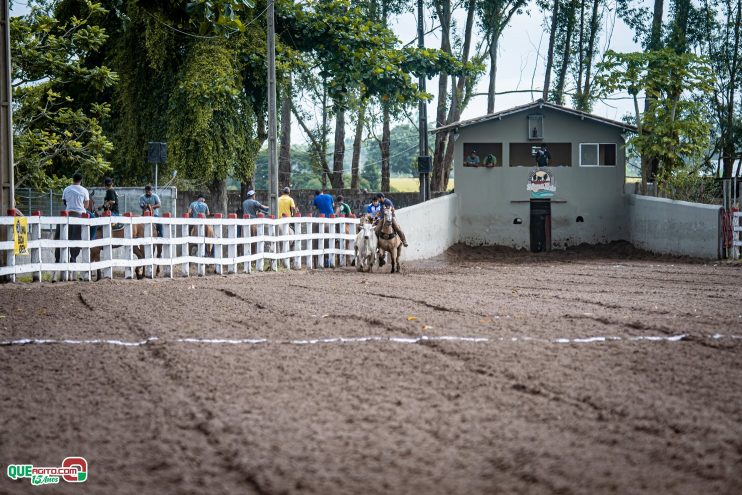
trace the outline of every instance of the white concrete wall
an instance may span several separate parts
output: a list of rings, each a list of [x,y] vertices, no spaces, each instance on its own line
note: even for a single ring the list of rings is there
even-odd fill
[[[702,204],[629,194],[627,198],[627,210],[630,235],[630,240],[635,247],[657,253],[689,256],[710,259],[718,259],[719,237],[720,233],[719,216],[720,206]]]
[[[459,222],[458,218],[459,206],[459,197],[455,194],[450,194],[422,203],[396,210],[397,221],[407,237],[409,248],[403,248],[402,260],[417,260],[437,256],[459,240]]]

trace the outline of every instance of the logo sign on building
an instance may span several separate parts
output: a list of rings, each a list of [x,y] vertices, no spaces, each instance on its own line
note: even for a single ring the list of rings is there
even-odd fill
[[[531,199],[545,199],[553,197],[556,190],[556,182],[552,172],[549,168],[537,167],[530,171],[526,189],[530,192]]]
[[[14,219],[14,226],[13,230],[14,234],[14,255],[28,255],[28,221],[26,217],[15,216]]]

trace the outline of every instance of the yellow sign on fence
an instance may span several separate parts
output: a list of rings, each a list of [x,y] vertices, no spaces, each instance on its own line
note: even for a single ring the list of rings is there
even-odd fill
[[[14,217],[14,251],[15,255],[29,255],[28,246],[28,221],[26,217]]]

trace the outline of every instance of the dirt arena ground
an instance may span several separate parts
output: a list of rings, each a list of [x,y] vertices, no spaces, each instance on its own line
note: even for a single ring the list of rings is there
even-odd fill
[[[536,255],[493,249],[454,248],[438,259],[404,264],[402,275],[355,273],[354,268],[165,280],[0,285],[0,466],[0,493],[187,494],[706,494],[742,494],[742,269],[738,266],[653,257],[615,246]],[[83,485],[65,483],[36,487],[27,479],[11,481],[6,474],[7,464],[59,465],[65,456],[85,456],[90,476]],[[8,344],[19,339],[71,340],[78,343]],[[79,342],[104,338],[134,344],[152,337],[145,345]],[[478,337],[469,342],[435,337]]]

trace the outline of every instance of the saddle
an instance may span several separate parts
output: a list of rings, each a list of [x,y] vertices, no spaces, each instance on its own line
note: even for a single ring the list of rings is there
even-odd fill
[[[394,239],[397,235],[397,233],[396,232],[388,233],[389,234],[382,232],[378,234],[378,237],[385,240],[389,240]]]

